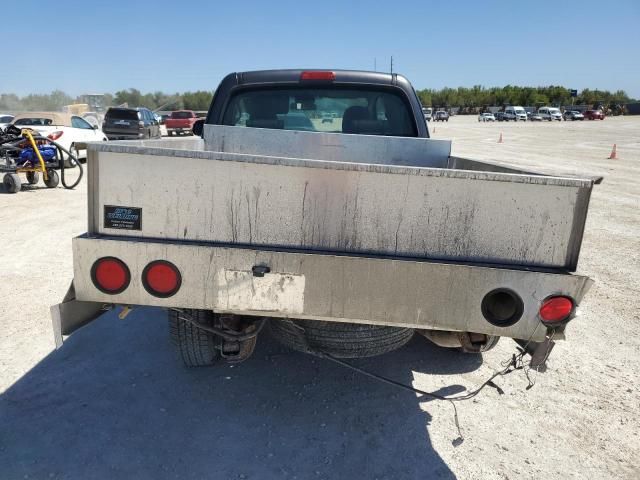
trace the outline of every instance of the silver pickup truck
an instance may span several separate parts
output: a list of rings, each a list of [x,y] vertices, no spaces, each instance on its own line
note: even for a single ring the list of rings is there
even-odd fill
[[[174,343],[185,365],[195,366],[248,359],[265,325],[277,339],[296,350],[321,352],[344,358],[377,355],[403,346],[417,331],[438,345],[476,353],[492,348],[500,337],[514,338],[540,362],[549,354],[551,337],[559,340],[592,282],[589,278],[575,274],[594,179],[550,175],[451,155],[449,141],[430,139],[420,105],[410,84],[401,76],[375,73],[287,70],[229,75],[217,90],[206,122],[193,128],[202,139],[107,142],[88,145],[88,231],[73,240],[74,280],[65,300],[52,308],[57,343],[109,307],[123,306],[122,316],[133,306],[164,306]],[[334,122],[322,122],[327,113]]]

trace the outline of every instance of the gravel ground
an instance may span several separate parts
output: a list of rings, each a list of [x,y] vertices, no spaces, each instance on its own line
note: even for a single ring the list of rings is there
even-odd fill
[[[85,231],[86,183],[74,191],[34,187],[12,196],[0,191],[0,299],[0,479],[215,478],[225,479],[416,478],[511,479],[520,478],[640,479],[640,396],[637,379],[640,372],[638,325],[640,318],[640,117],[588,122],[481,124],[473,117],[452,117],[448,123],[435,123],[435,138],[453,138],[455,155],[506,161],[530,167],[605,176],[604,183],[595,187],[578,270],[597,281],[581,306],[582,316],[569,327],[566,341],[556,345],[547,373],[539,375],[535,387],[526,391],[527,380],[518,372],[497,381],[506,394],[489,389],[471,401],[457,404],[465,441],[458,445],[450,404],[433,402],[368,379],[323,361],[285,350],[267,337],[261,338],[255,356],[240,366],[184,370],[173,356],[160,309],[136,309],[123,322],[110,312],[69,338],[62,349],[54,352],[48,309],[63,297],[72,275],[71,237]],[[416,337],[407,347],[388,355],[355,363],[425,390],[453,393],[478,386],[515,350],[512,342],[504,341],[482,358],[438,349]],[[613,143],[617,143],[619,160],[606,160]],[[504,143],[496,143],[502,131]]]

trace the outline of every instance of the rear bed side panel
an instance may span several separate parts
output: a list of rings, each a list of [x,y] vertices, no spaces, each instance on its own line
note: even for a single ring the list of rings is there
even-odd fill
[[[152,149],[111,145],[92,145],[100,148],[98,169],[92,161],[89,170],[99,171],[98,190],[94,192],[94,216],[90,233],[161,239],[185,240],[343,252],[367,253],[569,269],[575,268],[567,259],[573,259],[580,239],[576,232],[583,227],[588,197],[583,192],[591,188],[591,181],[562,178],[453,170],[291,159],[198,151]],[[106,205],[142,208],[142,231],[117,230],[105,227],[101,219]],[[177,161],[189,166],[176,168]]]

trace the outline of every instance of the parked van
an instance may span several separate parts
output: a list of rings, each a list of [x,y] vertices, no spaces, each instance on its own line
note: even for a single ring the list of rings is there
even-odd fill
[[[505,112],[504,119],[508,121],[508,120],[519,121],[519,120],[523,121],[527,121],[527,116],[526,112],[524,108],[520,106],[510,106],[505,108]]]
[[[538,115],[544,120],[552,121],[555,120],[562,121],[562,115],[559,109],[554,107],[542,107],[538,109]]]

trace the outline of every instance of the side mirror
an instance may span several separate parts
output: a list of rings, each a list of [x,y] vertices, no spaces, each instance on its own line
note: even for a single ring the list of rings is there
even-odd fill
[[[93,130],[97,130],[99,129],[98,125],[91,125],[91,126]]]
[[[194,124],[192,128],[192,131],[195,136],[199,136],[202,137],[203,133],[205,120],[203,119],[198,119]]]

